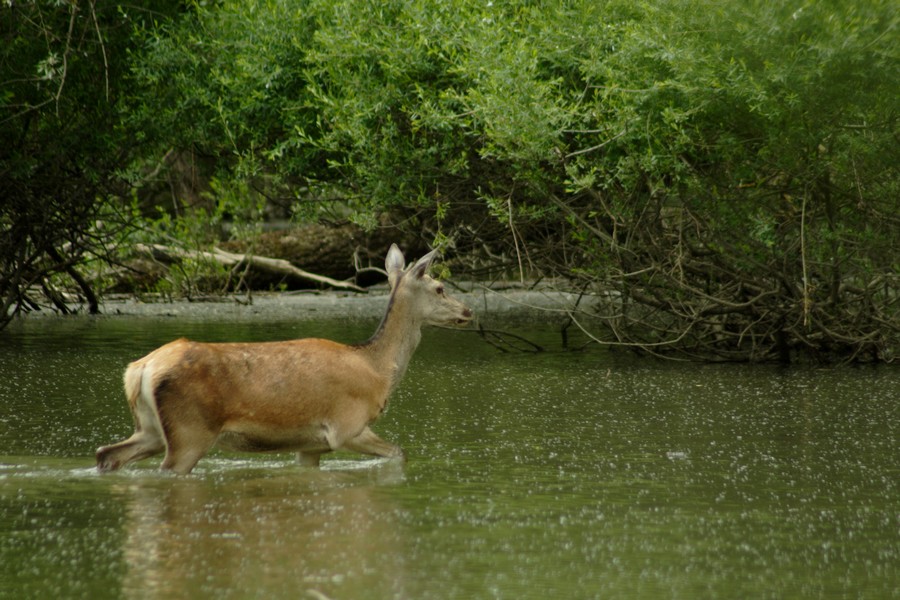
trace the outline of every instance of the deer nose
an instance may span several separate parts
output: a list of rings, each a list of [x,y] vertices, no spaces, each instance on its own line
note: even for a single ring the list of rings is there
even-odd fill
[[[472,317],[473,316],[473,312],[469,308],[465,308],[462,313],[463,317],[467,318],[467,319]]]

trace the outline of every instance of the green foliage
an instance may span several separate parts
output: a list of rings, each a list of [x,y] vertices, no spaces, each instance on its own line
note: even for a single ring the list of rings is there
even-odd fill
[[[151,13],[141,1],[122,5],[74,1],[33,0],[22,2],[4,2],[0,10],[0,326],[6,323],[13,311],[29,304],[28,291],[33,286],[47,287],[59,272],[74,280],[96,308],[92,292],[75,267],[82,261],[105,255],[106,248],[118,240],[127,219],[118,200],[127,194],[117,172],[133,158],[134,145],[120,134],[118,109],[133,27],[140,26],[149,15],[175,11],[171,3],[154,1]]]
[[[316,119],[303,84],[303,66],[312,30],[312,19],[304,2],[248,1],[222,3],[188,13],[182,19],[145,32],[145,51],[132,64],[132,80],[137,84],[133,90],[127,124],[140,136],[153,142],[164,151],[173,148],[192,148],[202,154],[212,154],[223,161],[216,169],[250,179],[266,170],[273,173],[304,170],[314,158],[289,139],[294,131],[305,131]]]
[[[504,267],[569,277],[580,285],[611,286],[670,325],[681,345],[738,331],[727,343],[766,338],[770,350],[788,336],[801,346],[846,345],[885,356],[896,343],[898,165],[897,120],[900,109],[900,62],[895,58],[899,16],[889,0],[823,2],[789,5],[752,0],[545,1],[401,0],[221,0],[130,31],[111,69],[117,111],[112,131],[72,145],[118,164],[118,175],[152,204],[150,173],[183,170],[176,157],[189,156],[204,183],[193,195],[177,192],[170,213],[189,225],[175,234],[209,240],[223,221],[252,223],[274,204],[299,216],[344,215],[373,228],[386,211],[417,231],[426,228],[437,244],[510,257]],[[28,78],[59,83],[59,50],[31,39],[33,49],[12,45],[3,56],[28,55]],[[38,83],[34,104],[56,109],[55,86]],[[92,115],[47,126],[77,136]],[[97,59],[76,89],[104,80]],[[0,108],[17,103],[21,92],[14,86],[0,94]],[[124,138],[131,141],[125,156],[109,154]],[[67,10],[58,7],[56,31],[65,29]]]

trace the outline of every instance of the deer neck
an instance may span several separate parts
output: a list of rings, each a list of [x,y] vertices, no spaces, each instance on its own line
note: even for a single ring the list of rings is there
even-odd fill
[[[393,292],[390,299],[386,313],[379,327],[374,334],[362,347],[368,355],[371,362],[378,372],[388,375],[391,391],[397,386],[404,375],[413,354],[421,339],[421,321],[413,317],[406,298]]]

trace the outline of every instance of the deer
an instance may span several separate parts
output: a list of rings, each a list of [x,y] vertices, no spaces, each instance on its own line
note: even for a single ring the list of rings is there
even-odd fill
[[[350,345],[318,338],[249,343],[202,343],[181,338],[164,345],[128,365],[124,375],[124,389],[134,422],[134,434],[121,442],[99,448],[95,454],[99,472],[115,471],[134,461],[165,453],[160,469],[185,476],[215,445],[243,452],[295,451],[299,464],[318,468],[322,454],[342,449],[379,457],[405,459],[402,448],[381,438],[369,427],[385,411],[391,394],[399,384],[420,341],[422,325],[464,327],[474,318],[472,310],[447,294],[444,284],[427,273],[437,253],[434,249],[407,267],[400,249],[393,243],[384,259],[390,291],[386,312],[374,334],[365,342]]]

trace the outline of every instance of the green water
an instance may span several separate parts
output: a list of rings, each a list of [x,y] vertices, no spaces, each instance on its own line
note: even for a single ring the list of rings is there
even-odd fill
[[[388,412],[374,430],[407,451],[407,464],[340,454],[325,459],[321,471],[298,467],[289,455],[241,455],[213,452],[186,478],[158,473],[158,457],[113,474],[99,475],[92,469],[94,448],[129,436],[132,425],[120,387],[124,364],[180,334],[203,340],[258,340],[315,335],[351,342],[366,338],[375,324],[205,323],[110,318],[31,321],[0,332],[0,598],[314,598],[350,599],[555,598],[900,598],[900,450],[900,372],[896,367],[821,369],[667,364],[594,350],[581,353],[502,354],[469,333],[429,330]],[[517,330],[555,348],[559,345],[552,332]]]

